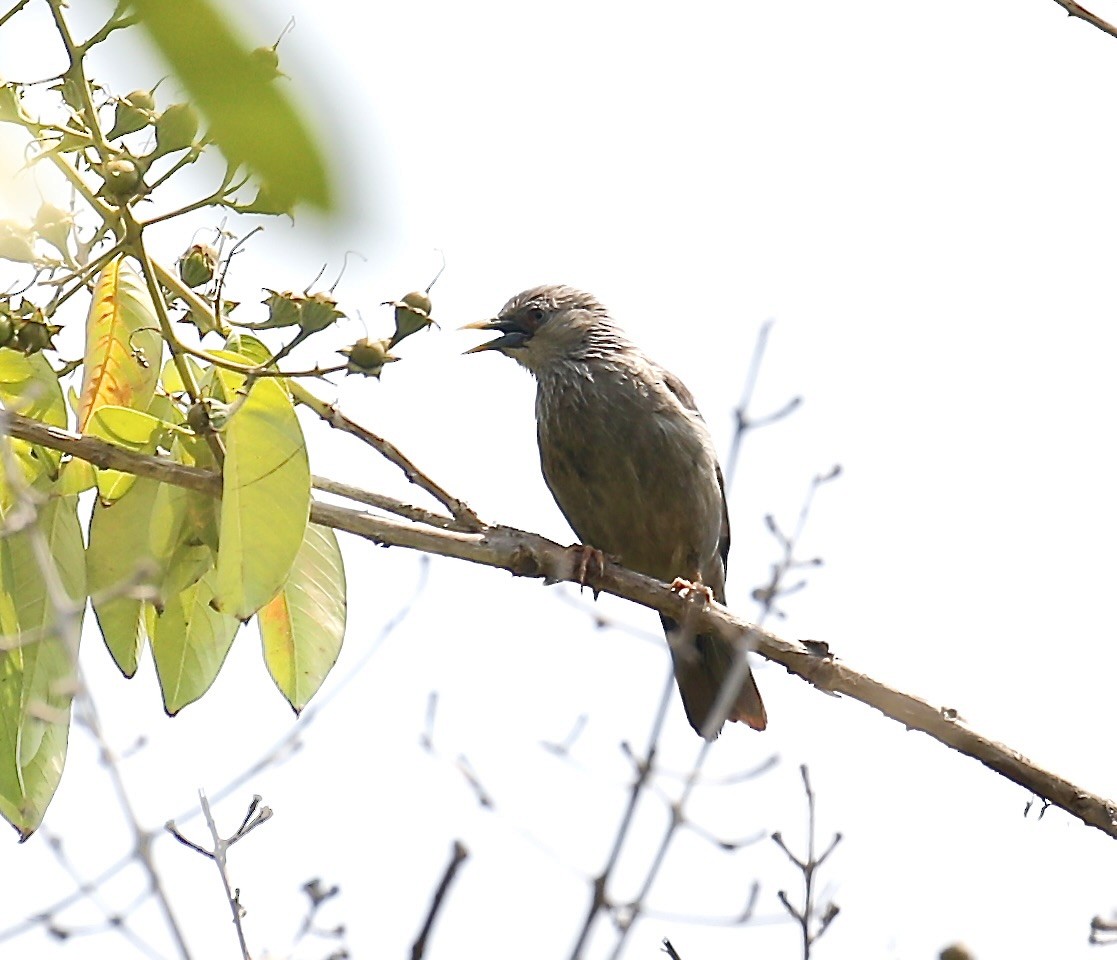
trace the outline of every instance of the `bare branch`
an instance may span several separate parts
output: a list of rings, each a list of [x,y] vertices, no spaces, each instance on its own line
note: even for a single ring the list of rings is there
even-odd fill
[[[1100,17],[1090,12],[1072,0],[1055,0],[1055,2],[1065,9],[1069,17],[1081,19],[1107,34],[1117,38],[1117,28]]]
[[[894,688],[839,661],[823,642],[790,642],[744,620],[713,601],[688,612],[690,602],[663,584],[608,562],[601,572],[587,578],[587,586],[660,611],[681,622],[689,615],[701,631],[715,633],[735,644],[743,643],[824,691],[848,696],[874,708],[909,729],[918,730],[982,764],[1106,834],[1117,839],[1117,804],[1042,768],[1005,745],[968,728],[956,709],[935,705]],[[534,533],[498,525],[483,525],[477,532],[451,531],[369,514],[315,501],[310,514],[314,523],[345,531],[382,545],[403,547],[505,569],[514,575],[574,582],[569,550]],[[132,453],[93,438],[80,436],[10,412],[8,420],[11,435],[77,456],[97,464],[219,496],[220,480],[216,474],[175,464],[161,458]]]

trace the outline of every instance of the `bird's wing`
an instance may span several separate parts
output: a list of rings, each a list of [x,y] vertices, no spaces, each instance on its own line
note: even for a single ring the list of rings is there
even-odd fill
[[[660,377],[662,381],[683,406],[697,416],[699,420],[703,419],[692,394],[683,382],[671,372],[657,365],[653,365],[655,371]],[[722,519],[718,547],[718,552],[722,558],[723,578],[727,569],[728,554],[730,545],[730,526],[724,480],[720,466],[717,466],[717,478],[722,500]]]

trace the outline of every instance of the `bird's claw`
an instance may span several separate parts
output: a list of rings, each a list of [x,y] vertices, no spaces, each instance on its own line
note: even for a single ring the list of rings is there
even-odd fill
[[[586,581],[597,579],[604,573],[606,562],[606,557],[602,550],[583,544],[573,544],[567,548],[573,564],[573,568],[570,579],[578,585],[580,590],[589,585],[596,601],[601,591]]]
[[[698,602],[704,605],[714,600],[713,590],[701,582],[693,582],[677,577],[670,585],[670,589],[684,599]]]

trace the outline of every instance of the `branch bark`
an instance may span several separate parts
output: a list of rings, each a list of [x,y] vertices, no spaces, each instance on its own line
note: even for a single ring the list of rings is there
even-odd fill
[[[601,575],[586,581],[590,587],[665,613],[680,622],[687,616],[702,632],[715,632],[734,643],[745,642],[757,652],[824,691],[841,694],[863,702],[909,729],[919,730],[960,753],[970,757],[1083,822],[1117,839],[1117,803],[1092,793],[1035,764],[1016,751],[969,728],[954,709],[938,706],[896,689],[837,660],[824,644],[790,642],[747,622],[713,601],[699,608],[663,584],[608,562]],[[577,580],[570,550],[533,533],[501,525],[484,525],[476,531],[442,529],[401,518],[380,516],[315,500],[310,520],[388,546],[399,546],[504,569],[517,576],[544,578],[548,583]],[[55,449],[91,463],[219,496],[222,482],[217,474],[179,465],[164,458],[141,455],[13,413],[6,414],[8,432],[13,437]]]
[[[1056,3],[1065,9],[1069,17],[1081,19],[1107,34],[1117,38],[1117,28],[1102,18],[1092,13],[1073,0],[1055,0]]]

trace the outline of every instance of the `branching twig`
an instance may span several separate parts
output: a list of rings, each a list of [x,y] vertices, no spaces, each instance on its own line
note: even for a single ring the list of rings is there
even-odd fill
[[[351,434],[375,449],[383,456],[402,470],[409,481],[423,489],[446,507],[463,528],[476,531],[483,529],[484,525],[474,511],[465,503],[452,495],[430,478],[390,442],[358,424],[345,415],[333,405],[322,401],[295,383],[290,385],[294,399],[310,408],[332,427]]]
[[[760,369],[773,321],[769,320],[762,324],[758,332],[738,405],[733,412],[735,429],[724,465],[725,489],[731,489],[734,481],[742,443],[749,430],[771,424],[791,414],[803,402],[800,396],[793,397],[777,410],[762,417],[750,418],[748,411],[758,381]]]
[[[165,829],[187,847],[214,861],[219,873],[231,911],[233,924],[236,930],[243,960],[251,960],[244,933],[242,921],[245,912],[240,902],[240,890],[231,886],[227,864],[227,852],[229,848],[272,817],[272,810],[263,804],[259,795],[253,797],[241,825],[233,835],[227,839],[220,836],[209,802],[204,792],[200,790],[199,795],[201,808],[211,835],[213,849],[207,849],[184,836],[173,820],[167,822]]]
[[[779,831],[772,834],[772,839],[802,874],[804,887],[804,904],[801,909],[793,905],[785,891],[780,890],[777,895],[784,907],[800,926],[803,960],[809,960],[812,946],[826,931],[839,912],[837,905],[832,902],[826,905],[821,915],[816,917],[815,890],[815,872],[829,856],[841,840],[841,833],[836,833],[825,850],[817,856],[815,852],[815,798],[810,782],[808,769],[805,764],[799,767],[807,799],[807,854],[805,859],[798,858],[785,844]]]

